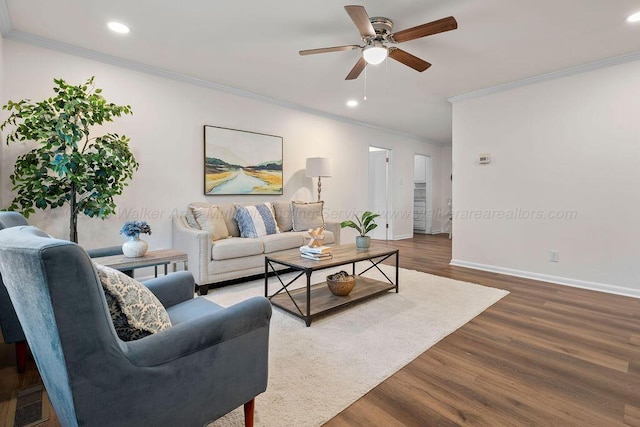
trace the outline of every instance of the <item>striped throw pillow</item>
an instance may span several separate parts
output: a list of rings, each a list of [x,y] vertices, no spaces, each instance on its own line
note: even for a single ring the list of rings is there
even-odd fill
[[[271,203],[258,204],[246,206],[236,205],[236,211],[235,216],[240,232],[240,236],[244,238],[255,238],[271,234],[275,234],[279,232]]]

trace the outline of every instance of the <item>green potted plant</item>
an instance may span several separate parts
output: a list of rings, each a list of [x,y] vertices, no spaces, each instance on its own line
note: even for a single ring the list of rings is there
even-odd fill
[[[8,209],[18,211],[27,217],[37,209],[57,208],[67,204],[70,210],[69,226],[70,230],[69,239],[77,243],[77,216],[81,214],[104,219],[115,212],[114,196],[121,194],[128,181],[139,166],[128,146],[129,138],[112,133],[96,137],[90,137],[90,130],[124,114],[132,114],[130,105],[122,106],[107,102],[101,94],[102,90],[94,87],[94,76],[78,86],[67,84],[63,79],[54,79],[54,97],[37,102],[26,99],[16,102],[10,101],[2,108],[12,113],[0,126],[3,131],[9,124],[11,129],[7,136],[7,144],[19,142],[32,141],[38,144],[29,151],[17,157],[14,170],[10,177],[16,195]]]
[[[353,228],[358,231],[360,235],[356,237],[356,245],[358,249],[366,249],[370,247],[370,237],[365,234],[376,228],[375,218],[379,217],[379,214],[375,214],[369,211],[365,211],[359,218],[355,213],[354,216],[356,219],[357,223],[350,220],[344,221],[340,224],[341,228],[347,228],[345,227]]]

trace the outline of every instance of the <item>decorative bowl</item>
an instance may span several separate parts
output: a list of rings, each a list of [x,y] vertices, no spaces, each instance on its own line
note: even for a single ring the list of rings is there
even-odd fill
[[[326,282],[329,288],[332,293],[337,296],[347,296],[353,289],[355,285],[355,276],[350,276],[345,280],[331,280],[328,275]]]

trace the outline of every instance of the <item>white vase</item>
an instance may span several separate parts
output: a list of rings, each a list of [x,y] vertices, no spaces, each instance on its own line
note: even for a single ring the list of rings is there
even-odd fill
[[[148,248],[148,244],[146,241],[142,240],[137,236],[132,236],[128,238],[122,246],[123,253],[125,257],[134,258],[141,257],[147,252]]]

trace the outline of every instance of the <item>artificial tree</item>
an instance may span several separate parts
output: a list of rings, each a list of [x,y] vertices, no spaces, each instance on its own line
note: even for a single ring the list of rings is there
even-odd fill
[[[3,131],[7,125],[11,125],[11,130],[7,136],[7,144],[26,141],[36,142],[37,146],[16,159],[14,172],[10,177],[16,195],[8,209],[20,211],[26,218],[37,209],[58,208],[68,203],[70,211],[69,225],[71,241],[77,242],[77,218],[79,213],[104,219],[115,212],[114,196],[121,194],[128,181],[139,166],[129,148],[129,138],[112,133],[90,138],[92,127],[108,122],[124,114],[132,114],[131,107],[108,103],[101,94],[102,90],[94,87],[94,76],[77,86],[67,84],[63,79],[54,79],[54,97],[37,102],[26,99],[17,102],[9,101],[2,108],[12,113],[0,126]]]

